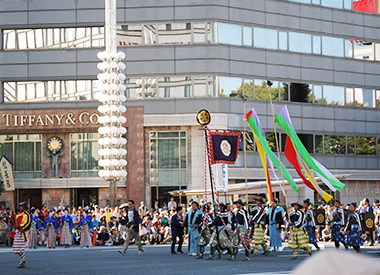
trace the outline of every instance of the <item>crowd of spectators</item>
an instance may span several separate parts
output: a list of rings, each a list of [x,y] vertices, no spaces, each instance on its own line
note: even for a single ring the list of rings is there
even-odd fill
[[[114,208],[108,207],[100,207],[96,205],[87,208],[65,206],[61,204],[57,207],[49,210],[53,212],[53,216],[59,221],[64,209],[68,210],[75,226],[77,226],[79,221],[83,214],[83,210],[88,210],[94,226],[94,232],[93,244],[109,246],[116,245],[122,245],[128,240],[131,245],[135,244],[135,239],[126,240],[126,235],[127,217],[128,209],[126,205],[122,205]],[[172,217],[176,214],[178,210],[183,210],[181,215],[185,218],[186,211],[190,210],[192,200],[186,205],[178,205],[172,197],[169,202],[161,205],[156,202],[149,210],[142,201],[139,207],[136,206],[140,217],[139,233],[142,244],[147,245],[168,244],[172,243],[171,225]],[[376,230],[373,232],[367,232],[367,241],[371,245],[380,240],[380,205],[379,200],[375,200],[372,205],[367,198],[361,201],[357,210],[361,213],[373,213],[375,216],[375,221]],[[15,232],[9,222],[10,216],[14,213],[8,209],[0,208],[0,244],[12,245]],[[326,215],[326,224],[323,226],[316,226],[316,232],[318,241],[331,242],[331,232],[332,214],[336,208],[331,204],[326,205],[314,206],[315,209],[319,209],[324,208]],[[48,210],[45,204],[41,209],[36,209],[35,214],[44,228],[44,219],[48,216]],[[289,230],[285,219],[281,229],[281,238],[283,242],[287,242],[289,235]],[[45,234],[42,229],[39,233],[39,246],[45,245],[46,241]],[[78,244],[80,240],[80,230],[73,229],[73,241]],[[57,232],[57,242],[59,245],[59,229]],[[229,211],[236,212],[235,208],[231,207]],[[201,199],[200,206],[206,203]],[[187,235],[184,236],[185,243],[187,243]],[[340,206],[347,210],[349,206]],[[287,211],[293,211],[290,207]],[[266,208],[269,209],[269,203]]]

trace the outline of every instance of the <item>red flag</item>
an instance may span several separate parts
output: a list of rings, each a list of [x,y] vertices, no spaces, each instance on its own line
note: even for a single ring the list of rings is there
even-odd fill
[[[298,162],[296,152],[292,142],[290,138],[287,135],[285,147],[285,152],[284,150],[285,155],[288,160],[293,166],[296,170],[298,174],[302,179],[307,186],[313,190],[317,192],[318,192],[310,182],[302,173],[300,166]]]

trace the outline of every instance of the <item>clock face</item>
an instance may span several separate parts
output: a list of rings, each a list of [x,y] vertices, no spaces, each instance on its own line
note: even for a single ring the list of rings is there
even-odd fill
[[[59,151],[63,148],[63,142],[61,138],[54,136],[52,137],[50,137],[47,142],[47,147],[50,152],[55,153]]]
[[[199,124],[205,126],[203,125],[208,125],[211,121],[211,117],[210,113],[206,110],[204,109],[200,111],[199,111],[197,115],[197,121]]]

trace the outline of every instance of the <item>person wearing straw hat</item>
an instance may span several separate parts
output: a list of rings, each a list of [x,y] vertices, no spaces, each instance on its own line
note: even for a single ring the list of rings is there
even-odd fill
[[[291,234],[289,238],[288,247],[293,250],[293,255],[292,260],[297,260],[298,258],[298,248],[306,250],[309,254],[310,256],[312,255],[312,251],[310,249],[308,245],[308,236],[304,228],[304,213],[300,210],[304,207],[297,202],[295,202],[290,205],[294,208],[294,211],[290,213],[290,219],[291,223],[288,225],[293,226],[293,228]]]
[[[346,224],[346,218],[344,210],[341,206],[339,200],[335,200],[335,208],[336,208],[333,213],[333,218],[332,222],[333,222],[331,233],[331,238],[332,240],[335,244],[336,249],[340,249],[339,248],[341,242],[344,246],[347,251],[348,247],[346,243],[346,239],[344,235],[342,234],[341,229],[345,229],[344,228]]]
[[[29,206],[27,202],[22,202],[19,204],[20,210],[20,214],[11,217],[10,224],[15,227],[16,231],[13,244],[13,252],[19,255],[20,259],[20,263],[17,268],[26,268],[25,254],[25,250],[27,243],[27,232],[30,228],[32,223],[30,215],[28,212]]]
[[[357,205],[356,202],[354,202],[350,204],[350,209],[351,213],[349,214],[347,223],[345,231],[345,233],[347,236],[347,244],[348,246],[352,246],[354,250],[358,253],[361,253],[360,245],[361,246],[363,245],[363,241],[360,237],[362,233],[363,229],[361,219],[359,214],[356,210]]]
[[[53,211],[49,210],[48,211],[48,216],[49,217],[45,218],[44,224],[46,233],[47,233],[47,246],[50,250],[50,248],[54,248],[55,250],[56,242],[56,230],[57,230],[59,226],[56,219],[53,215]]]
[[[267,256],[270,254],[270,250],[268,248],[264,234],[266,216],[266,212],[264,207],[262,205],[264,202],[262,198],[258,197],[256,200],[256,205],[253,209],[252,207],[250,215],[252,217],[251,219],[254,225],[253,243],[255,245],[253,250],[251,256],[255,257],[257,254],[258,249],[260,245],[263,247],[264,251],[265,252],[261,255]]]
[[[249,217],[248,212],[242,207],[246,204],[244,203],[243,203],[241,199],[238,200],[234,202],[238,210],[236,214],[236,229],[234,234],[232,238],[232,242],[234,246],[232,256],[227,260],[232,261],[236,261],[236,256],[238,252],[238,247],[240,243],[242,243],[245,249],[245,257],[243,261],[249,261],[250,252],[249,233]],[[243,243],[242,241],[243,238]]]
[[[315,227],[316,229],[316,216],[315,212],[311,207],[311,203],[309,198],[308,198],[303,201],[303,205],[305,213],[305,229],[308,235],[309,241],[309,243],[314,245],[318,252],[319,251],[320,251],[317,241]],[[302,254],[306,254],[305,250]]]
[[[42,229],[42,227],[37,216],[35,214],[34,216],[35,210],[35,209],[33,206],[30,211],[31,215],[32,224],[29,233],[29,239],[28,244],[29,248],[32,248],[37,249],[38,237],[38,231]]]
[[[71,217],[68,213],[68,209],[65,209],[64,211],[64,215],[62,216],[60,220],[61,234],[61,245],[63,245],[66,247],[64,248],[69,248],[72,244],[72,237],[70,232],[74,229],[74,225]]]
[[[90,232],[91,231],[93,230],[93,225],[91,217],[89,216],[88,215],[89,210],[87,209],[86,208],[83,212],[83,216],[81,217],[77,227],[78,231],[80,230],[81,233],[79,234],[81,235],[80,246],[81,248],[86,247],[92,246],[92,244]]]

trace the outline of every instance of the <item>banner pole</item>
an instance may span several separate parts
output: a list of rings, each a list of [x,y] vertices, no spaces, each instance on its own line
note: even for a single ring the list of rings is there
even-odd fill
[[[207,130],[206,128],[204,129],[206,144],[207,153],[208,165],[210,177],[211,189],[212,194],[212,198],[213,202],[215,201],[214,198],[214,191],[213,184],[212,173],[209,155],[209,146],[207,134]]]
[[[269,93],[269,96],[271,107],[273,121],[274,131],[276,143],[277,150],[279,162],[280,162],[280,171],[282,180],[281,184],[282,184],[284,190],[286,211],[288,218],[289,222],[290,221],[289,212],[288,214],[288,209],[287,192],[285,188],[284,178],[282,168],[282,164],[281,160],[279,144],[277,134],[276,125],[275,121],[274,110],[271,93],[271,89],[270,86],[272,86],[272,83],[268,81],[267,80],[267,85]]]

